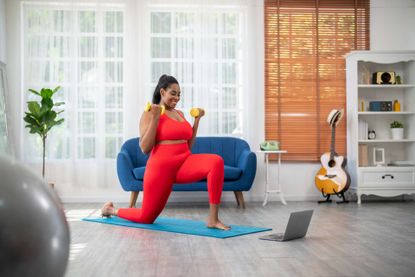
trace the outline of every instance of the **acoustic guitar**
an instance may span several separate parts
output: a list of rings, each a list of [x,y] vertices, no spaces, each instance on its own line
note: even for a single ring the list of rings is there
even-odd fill
[[[331,140],[330,151],[323,154],[320,159],[322,166],[315,177],[315,183],[317,188],[327,200],[319,201],[319,203],[326,202],[331,202],[330,196],[334,194],[343,199],[343,201],[337,203],[347,203],[344,193],[350,187],[350,177],[345,168],[347,161],[345,157],[338,155],[335,151],[335,130],[343,115],[343,110],[332,110],[327,120],[331,127]]]

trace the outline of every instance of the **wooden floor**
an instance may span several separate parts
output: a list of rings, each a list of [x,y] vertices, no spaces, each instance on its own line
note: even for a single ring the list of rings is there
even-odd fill
[[[272,231],[225,239],[220,239],[107,225],[80,221],[81,218],[91,215],[99,215],[99,204],[66,204],[65,208],[71,231],[71,254],[66,276],[82,277],[91,276],[216,276],[389,276],[415,276],[415,201],[404,202],[377,202],[363,203],[360,207],[355,203],[341,205],[331,204],[318,204],[311,202],[289,202],[286,207],[277,202],[269,203],[265,208],[259,203],[248,203],[245,211],[237,209],[233,203],[224,203],[221,210],[221,219],[228,224],[273,227]],[[261,235],[284,230],[290,212],[311,208],[315,210],[307,237],[299,240],[287,242],[277,242],[258,240]],[[163,212],[162,216],[199,220],[205,220],[208,209],[206,204],[169,204]]]

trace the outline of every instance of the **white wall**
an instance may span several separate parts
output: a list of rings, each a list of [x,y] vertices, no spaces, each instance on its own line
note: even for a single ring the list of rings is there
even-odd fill
[[[6,8],[5,4],[5,0],[0,0],[0,61],[6,63],[6,19],[5,8]]]
[[[415,0],[398,0],[394,1],[380,0],[372,0],[371,13],[371,44],[372,50],[415,50],[415,32],[413,28],[415,24]],[[254,74],[249,77],[249,92],[253,97],[246,102],[246,110],[249,115],[246,124],[248,132],[247,139],[253,150],[257,150],[260,142],[264,140],[264,97],[263,90],[264,86],[263,14],[262,6],[258,4],[252,4],[249,13],[255,19],[255,23],[248,26],[251,30],[252,37],[247,40],[251,43],[247,46],[249,51],[248,60],[259,70],[253,70]],[[11,110],[12,114],[19,114],[21,106],[20,101],[20,44],[20,34],[15,30],[20,30],[20,24],[19,1],[11,0],[6,0],[7,50],[7,55],[10,93],[16,95],[13,99]],[[283,163],[281,170],[281,177],[282,189],[287,200],[315,200],[320,199],[320,195],[314,185],[314,176],[321,165],[314,163]],[[59,193],[64,201],[105,201],[109,199],[116,201],[126,201],[129,197],[120,188],[117,183],[107,191],[86,192],[76,190]],[[265,189],[264,180],[265,167],[263,158],[259,153],[257,175],[252,190],[244,195],[247,201],[262,201]],[[186,200],[197,201],[206,201],[207,197],[205,192],[174,192],[171,197],[170,201]],[[273,163],[270,168],[270,179],[275,181],[277,164]],[[223,201],[234,201],[233,193],[223,193]],[[20,119],[14,118],[15,127],[20,125]],[[15,130],[14,137],[19,138],[19,133]],[[274,194],[270,200],[279,200]],[[0,0],[0,6],[4,4],[4,0]],[[133,44],[137,43],[135,38]]]
[[[396,1],[384,0],[371,0],[371,28],[370,32],[371,38],[371,50],[415,50],[415,0],[400,0]]]

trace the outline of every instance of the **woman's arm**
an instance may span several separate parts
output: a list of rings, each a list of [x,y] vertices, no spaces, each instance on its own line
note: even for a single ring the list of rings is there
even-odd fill
[[[200,117],[196,117],[194,121],[193,127],[193,131],[192,138],[188,141],[189,149],[191,149],[195,141],[195,140],[197,133],[198,127],[199,125]]]
[[[141,116],[139,129],[140,133],[140,147],[143,153],[146,154],[150,153],[150,152],[157,142],[155,141],[158,122],[159,121],[161,109],[159,105],[152,105],[152,106],[149,112],[143,112],[142,116]]]
[[[197,137],[197,132],[199,124],[201,117],[203,117],[205,113],[203,109],[199,109],[200,111],[200,112],[199,116],[195,117],[193,127],[193,131],[192,138],[188,141],[189,149],[191,149],[195,141],[196,135]]]

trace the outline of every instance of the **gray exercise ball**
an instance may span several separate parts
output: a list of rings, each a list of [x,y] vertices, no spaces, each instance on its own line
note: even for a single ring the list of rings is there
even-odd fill
[[[21,164],[0,154],[0,276],[63,276],[68,262],[70,238],[68,224],[60,201],[53,190],[38,176]]]

